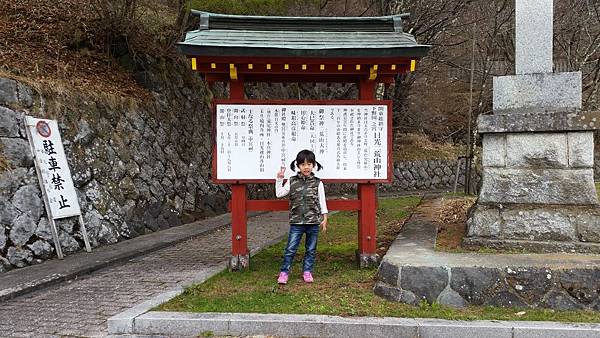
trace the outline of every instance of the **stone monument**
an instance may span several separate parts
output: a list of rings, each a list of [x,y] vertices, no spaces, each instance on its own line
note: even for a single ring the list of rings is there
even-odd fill
[[[483,137],[482,161],[483,167],[483,181],[477,202],[469,213],[467,235],[462,243],[468,247],[486,247],[544,252],[589,252],[600,253],[600,208],[593,179],[594,149],[593,132],[600,124],[600,112],[582,112],[582,72],[553,73],[553,0],[516,0],[515,75],[493,78],[493,114],[480,116],[478,122],[478,131]]]

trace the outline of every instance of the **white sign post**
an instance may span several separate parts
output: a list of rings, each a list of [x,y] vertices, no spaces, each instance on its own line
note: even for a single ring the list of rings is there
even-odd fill
[[[388,179],[389,124],[390,120],[387,104],[235,104],[217,103],[215,121],[216,129],[216,180],[271,180],[282,164],[286,169],[286,177],[294,174],[289,165],[299,151],[306,149],[312,150],[324,168],[318,175],[320,178],[332,180],[349,180],[384,181]]]
[[[78,216],[87,252],[91,252],[91,248],[77,198],[64,150],[56,120],[39,119],[27,116],[26,120],[27,134],[35,161],[36,170],[51,228],[53,239],[58,257],[62,260],[63,256],[58,235],[55,219]]]

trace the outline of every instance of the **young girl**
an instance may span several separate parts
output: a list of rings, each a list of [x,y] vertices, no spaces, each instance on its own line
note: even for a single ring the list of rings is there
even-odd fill
[[[303,280],[308,283],[313,282],[312,272],[316,253],[319,225],[326,231],[327,227],[327,209],[323,183],[313,174],[313,168],[321,169],[322,165],[315,160],[315,154],[309,150],[302,150],[297,155],[296,160],[291,162],[290,167],[293,171],[299,169],[296,175],[291,176],[283,186],[285,167],[281,168],[277,175],[275,191],[278,198],[289,194],[290,220],[290,229],[287,243],[284,253],[284,258],[278,279],[278,284],[286,284],[288,280],[288,274],[298,247],[304,233],[306,234],[305,246],[306,250],[303,263]]]

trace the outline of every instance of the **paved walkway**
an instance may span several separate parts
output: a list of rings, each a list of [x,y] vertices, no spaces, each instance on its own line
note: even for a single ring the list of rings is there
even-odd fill
[[[193,238],[140,257],[134,258],[123,264],[106,268],[84,276],[12,299],[0,302],[0,337],[56,337],[75,336],[95,337],[107,335],[106,319],[146,300],[193,279],[199,274],[226,262],[229,258],[231,232],[228,226],[214,227],[228,222],[228,216],[221,216],[214,219],[199,222],[195,228],[212,227],[215,228]],[[249,219],[248,227],[249,249],[255,250],[285,235],[287,228],[287,211],[263,214]],[[140,241],[147,241],[146,247],[156,244],[156,240],[147,240],[145,235],[122,243],[129,243],[131,255],[144,250],[144,245]],[[62,275],[71,270],[70,261],[66,260],[49,262]],[[123,260],[128,249],[119,247],[120,252],[113,261]],[[17,289],[24,284],[14,277],[12,273],[11,278]],[[45,279],[34,271],[26,271],[39,280]],[[91,269],[91,261],[81,265],[85,269]],[[4,285],[0,284],[6,290],[11,289],[6,278]],[[46,268],[41,263],[29,270]],[[79,253],[72,257],[90,255],[86,253]],[[147,236],[161,236],[161,231]],[[103,260],[97,264],[108,265]],[[169,241],[162,234],[163,242]],[[46,278],[53,279],[52,275]]]

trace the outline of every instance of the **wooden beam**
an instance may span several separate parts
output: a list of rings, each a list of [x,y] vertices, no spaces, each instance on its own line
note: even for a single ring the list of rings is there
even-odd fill
[[[285,211],[289,210],[289,205],[288,200],[282,199],[284,200],[247,200],[246,205],[246,211]],[[359,200],[341,200],[333,199],[331,200],[327,200],[327,206],[330,211],[355,211],[360,210],[361,205]],[[228,207],[231,211],[231,202],[228,202]]]

